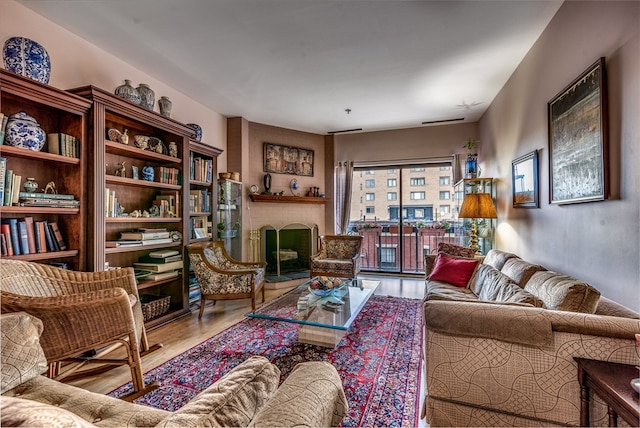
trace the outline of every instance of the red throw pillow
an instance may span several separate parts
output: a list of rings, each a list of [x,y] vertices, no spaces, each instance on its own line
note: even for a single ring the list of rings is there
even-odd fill
[[[434,268],[429,276],[429,280],[433,280],[445,282],[460,287],[466,287],[478,263],[478,260],[470,259],[463,259],[450,257],[443,253],[442,253],[437,256]]]

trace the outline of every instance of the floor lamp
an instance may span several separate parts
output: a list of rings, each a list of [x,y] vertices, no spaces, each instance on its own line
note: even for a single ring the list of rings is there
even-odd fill
[[[492,219],[497,218],[497,212],[490,194],[488,193],[471,193],[465,195],[463,201],[458,217],[461,218],[468,218],[472,219],[471,222],[470,243],[469,247],[476,250],[477,254],[479,250],[476,219],[481,218],[485,219],[486,218]]]

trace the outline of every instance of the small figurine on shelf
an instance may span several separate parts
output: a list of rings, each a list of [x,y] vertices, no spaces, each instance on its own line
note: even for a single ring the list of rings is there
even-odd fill
[[[116,168],[114,174],[115,176],[126,177],[126,174],[125,163],[123,160]]]
[[[45,194],[49,194],[49,193],[53,194],[57,194],[56,186],[54,181],[50,181],[45,187],[44,192]]]
[[[128,145],[129,141],[129,137],[127,133],[129,131],[126,129],[124,129],[124,132],[118,136],[118,139],[121,144]]]

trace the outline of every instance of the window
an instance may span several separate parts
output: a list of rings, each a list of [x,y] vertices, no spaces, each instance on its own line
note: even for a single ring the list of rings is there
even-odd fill
[[[387,195],[387,200],[392,201],[398,200],[397,199],[397,192],[388,192]]]
[[[439,184],[442,186],[446,186],[450,185],[450,177],[448,176],[440,176],[439,180]]]
[[[375,193],[366,193],[365,196],[365,200],[368,201],[374,201],[375,199]]]
[[[381,267],[393,268],[396,264],[396,250],[395,245],[391,246],[390,244],[386,246],[380,246],[380,261]]]
[[[449,200],[450,198],[450,191],[440,191],[439,194],[439,199],[442,200]]]
[[[387,169],[387,173],[391,174],[395,174],[399,171],[397,169],[393,168],[389,169]]]
[[[367,170],[366,173],[368,175],[374,175],[375,173],[375,171],[373,170]]]
[[[390,187],[397,187],[397,179],[387,179],[387,186]]]
[[[373,206],[366,206],[365,208],[366,214],[375,214],[375,207]]]
[[[425,198],[425,192],[423,191],[419,191],[421,192],[410,192],[410,199],[413,200],[424,200]]]
[[[410,181],[410,185],[413,186],[425,186],[425,178],[423,177],[420,177],[416,178],[411,178]]]
[[[439,210],[440,214],[444,215],[445,214],[449,214],[450,212],[450,205],[440,205]]]
[[[425,218],[425,210],[423,209],[416,208],[414,211],[414,217],[417,219],[421,218]]]
[[[423,167],[419,168],[410,168],[410,172],[424,172],[425,170],[425,168]]]
[[[369,179],[365,180],[365,187],[368,188],[374,188],[375,186],[375,180],[373,179]]]

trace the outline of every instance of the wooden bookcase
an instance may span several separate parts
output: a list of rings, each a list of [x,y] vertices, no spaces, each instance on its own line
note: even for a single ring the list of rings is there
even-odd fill
[[[188,174],[185,169],[189,155],[189,139],[194,131],[181,123],[122,99],[107,91],[91,86],[68,90],[93,102],[89,132],[89,164],[88,220],[88,269],[99,271],[108,268],[130,266],[152,250],[165,249],[178,250],[186,257],[183,250],[188,234]],[[156,296],[170,296],[170,309],[166,314],[146,322],[148,327],[160,325],[189,312],[188,293],[183,269],[180,277],[154,281],[140,280],[138,286],[141,294]],[[107,248],[107,242],[119,240],[121,232],[130,231],[138,228],[165,229],[183,236],[171,243],[139,246]],[[109,204],[108,193],[113,191],[125,214],[150,210],[159,195],[171,194],[178,203],[177,213],[170,217],[137,217],[108,213]],[[162,141],[167,150],[162,153],[139,148],[133,138],[137,135],[155,137]],[[167,183],[159,182],[160,168],[177,169],[179,181]],[[126,128],[129,141],[127,145],[109,140],[108,129],[115,129],[123,133]],[[143,180],[143,166],[152,166],[155,171],[154,181]],[[169,142],[176,142],[177,157],[170,156],[168,152]],[[114,173],[124,161],[124,176]],[[132,166],[138,167],[138,179],[133,178]]]
[[[215,214],[217,199],[217,158],[223,150],[195,141],[189,140],[189,149],[188,168],[189,172],[187,190],[188,188],[188,204],[189,222],[185,240],[186,245],[194,243],[212,240],[215,226]],[[185,250],[186,268],[188,273],[185,277],[186,283],[185,285],[190,295],[194,292],[198,293],[197,281],[189,266],[188,254]],[[197,237],[193,228],[200,225],[204,228],[205,236]],[[192,305],[200,301],[198,297],[188,299]]]
[[[4,70],[0,70],[0,111],[7,116],[23,111],[35,118],[45,133],[64,133],[72,136],[79,140],[79,158],[69,157],[48,153],[48,142],[40,152],[6,145],[0,145],[0,157],[7,159],[6,168],[21,176],[20,191],[27,178],[34,178],[39,185],[36,193],[41,193],[46,184],[53,181],[59,194],[72,194],[80,203],[79,208],[4,206],[0,207],[0,216],[3,220],[13,218],[20,220],[30,217],[35,221],[57,222],[67,248],[65,251],[55,251],[39,252],[6,257],[43,263],[66,263],[71,270],[86,270],[86,242],[84,234],[87,215],[86,159],[87,155],[87,120],[91,101],[69,93]]]

